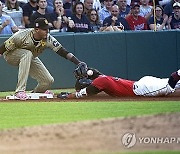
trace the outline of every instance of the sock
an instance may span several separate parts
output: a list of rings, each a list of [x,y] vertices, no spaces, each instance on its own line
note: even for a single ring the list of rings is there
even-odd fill
[[[178,74],[180,74],[180,70],[179,70],[176,72],[172,73],[168,81],[169,85],[174,89],[177,83],[180,79],[180,75]]]

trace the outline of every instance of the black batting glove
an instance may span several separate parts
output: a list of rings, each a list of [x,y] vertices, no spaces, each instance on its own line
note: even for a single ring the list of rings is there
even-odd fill
[[[70,94],[72,93],[66,92],[62,92],[56,96],[58,97],[56,98],[64,99],[68,99]]]

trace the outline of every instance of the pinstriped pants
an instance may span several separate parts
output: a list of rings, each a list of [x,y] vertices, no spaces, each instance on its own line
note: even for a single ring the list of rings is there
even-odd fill
[[[5,52],[4,55],[5,60],[11,65],[19,67],[18,80],[15,92],[21,91],[25,91],[26,89],[27,82],[28,78],[29,75],[38,82],[38,85],[35,87],[34,92],[44,92],[48,89],[49,89],[52,84],[54,81],[54,79],[41,61],[38,57],[33,57],[33,55],[31,51],[30,50],[22,49],[17,49],[11,52]]]

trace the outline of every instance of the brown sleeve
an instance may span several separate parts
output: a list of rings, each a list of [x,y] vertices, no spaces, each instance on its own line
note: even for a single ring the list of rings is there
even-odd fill
[[[79,58],[76,58],[73,54],[69,52],[63,47],[61,47],[56,53],[62,57],[64,57],[64,58],[69,60],[73,62],[73,63],[77,65],[78,64],[81,62],[77,59]]]

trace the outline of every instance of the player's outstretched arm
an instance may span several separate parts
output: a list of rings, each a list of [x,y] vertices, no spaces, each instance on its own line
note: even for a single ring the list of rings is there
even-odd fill
[[[64,47],[61,47],[57,52],[57,54],[61,56],[61,57],[65,57],[64,58],[69,60],[75,64],[77,65],[82,62],[75,56],[71,53],[67,51]]]
[[[66,92],[62,92],[56,96],[59,98],[64,99],[66,99],[81,98],[89,96],[92,96],[97,94],[102,91],[99,90],[99,89],[92,85],[87,86],[89,87],[84,88],[79,91],[74,92],[72,93]]]
[[[64,47],[61,47],[57,52],[57,54],[61,56],[61,57],[65,57],[64,58],[69,60],[78,66],[76,67],[79,68],[80,71],[81,69],[80,74],[84,72],[84,71],[81,70],[87,70],[88,68],[87,64],[86,63],[81,61],[75,56],[71,53],[67,51]]]
[[[71,99],[76,98],[75,95],[75,94],[67,92],[62,92],[56,96],[58,97],[56,98],[65,99]]]

